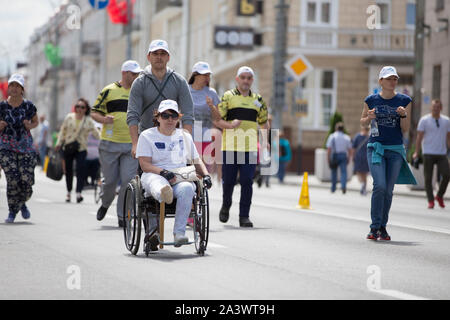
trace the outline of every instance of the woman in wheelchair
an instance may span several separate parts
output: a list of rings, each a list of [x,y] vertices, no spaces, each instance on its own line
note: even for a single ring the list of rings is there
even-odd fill
[[[139,137],[136,154],[143,173],[141,179],[142,186],[148,195],[161,202],[171,204],[174,197],[177,199],[176,208],[174,230],[173,229],[175,247],[179,247],[190,242],[185,234],[186,226],[196,189],[195,184],[187,179],[178,182],[179,177],[173,171],[180,168],[186,167],[189,162],[193,163],[198,174],[203,177],[203,184],[209,189],[212,185],[210,176],[196,149],[191,135],[182,129],[177,129],[177,125],[181,116],[177,102],[170,100],[164,100],[160,105],[154,116],[154,122],[155,126],[142,132]],[[157,237],[158,233],[154,232],[152,237]],[[155,227],[154,220],[151,227]]]

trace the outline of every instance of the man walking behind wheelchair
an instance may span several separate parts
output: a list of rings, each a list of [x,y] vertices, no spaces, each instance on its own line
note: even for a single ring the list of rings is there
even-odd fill
[[[139,137],[136,151],[136,155],[143,173],[141,179],[142,186],[147,193],[160,202],[172,204],[173,198],[177,198],[174,229],[173,229],[175,248],[189,243],[189,239],[185,234],[187,221],[190,213],[195,192],[195,183],[178,178],[173,171],[177,169],[186,167],[189,162],[193,163],[198,174],[202,176],[204,185],[209,189],[212,185],[210,176],[196,149],[191,135],[182,129],[176,129],[181,115],[176,102],[172,100],[163,100],[154,115],[154,127],[143,131]],[[151,230],[155,229],[149,241],[153,243],[158,237],[155,221],[150,220]]]
[[[122,75],[122,79],[109,85],[104,88],[98,97],[92,112],[92,118],[103,125],[101,136],[101,141],[99,147],[99,155],[102,173],[104,177],[102,203],[97,212],[97,220],[101,221],[105,216],[116,195],[116,188],[119,182],[121,183],[117,204],[117,211],[119,227],[123,227],[123,203],[125,190],[128,182],[136,175],[138,167],[138,162],[131,154],[132,146],[130,134],[128,126],[126,122],[127,116],[128,100],[131,86],[142,70],[136,61],[129,60],[124,62],[121,69]]]

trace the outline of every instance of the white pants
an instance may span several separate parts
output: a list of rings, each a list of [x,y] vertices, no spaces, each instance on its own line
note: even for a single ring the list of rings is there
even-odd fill
[[[186,182],[184,181],[172,186],[173,192],[173,196],[177,199],[175,221],[173,233],[179,235],[185,235],[186,225],[192,207],[192,203],[195,192],[195,184],[192,182]],[[147,194],[149,194],[161,203],[161,189],[170,183],[163,177],[152,173],[143,173],[141,179],[142,185]],[[156,227],[156,219],[150,219],[150,228],[152,229]]]

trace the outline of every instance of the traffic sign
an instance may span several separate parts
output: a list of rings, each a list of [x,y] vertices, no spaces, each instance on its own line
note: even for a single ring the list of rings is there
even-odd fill
[[[286,63],[285,66],[289,73],[298,81],[299,81],[303,78],[310,72],[314,69],[313,68],[312,64],[308,61],[304,55],[300,54],[295,56]]]
[[[107,7],[109,3],[109,0],[89,0],[89,1],[91,5],[94,9],[103,9]]]

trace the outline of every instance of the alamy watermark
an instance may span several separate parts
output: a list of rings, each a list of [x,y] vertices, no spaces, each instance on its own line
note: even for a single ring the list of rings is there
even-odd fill
[[[376,5],[371,5],[367,8],[366,12],[369,16],[366,21],[367,28],[370,30],[378,30],[382,28],[381,25],[381,10],[380,6]]]
[[[68,6],[66,10],[66,15],[67,13],[68,17],[66,21],[66,27],[70,30],[77,30],[81,29],[81,8],[78,6],[72,4]]]
[[[76,265],[72,265],[67,268],[66,273],[70,275],[69,276],[66,281],[66,285],[68,290],[81,290],[81,268]]]
[[[212,137],[211,129],[201,130],[193,130],[193,140],[198,144],[204,142],[209,142],[203,151],[203,157],[201,150],[196,149],[203,161],[206,165],[237,164],[252,164],[259,165],[261,175],[274,175],[278,172],[279,166],[279,129],[261,129],[257,130],[251,129],[245,130],[239,128],[235,129],[227,129],[215,135],[213,140]],[[165,151],[180,151],[170,153],[172,163],[182,163],[185,158],[193,159],[194,152],[189,147],[185,140],[178,135],[176,135],[171,137],[170,143],[166,147],[165,143],[154,141],[160,146],[164,145]],[[201,127],[201,122],[195,121],[194,128]],[[226,147],[221,144],[226,142]],[[225,139],[222,138],[225,134]],[[184,151],[185,147],[188,150]],[[223,153],[222,149],[226,150]]]

